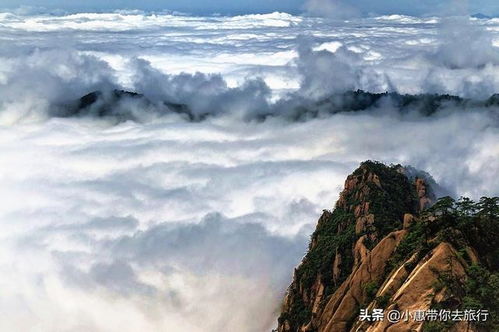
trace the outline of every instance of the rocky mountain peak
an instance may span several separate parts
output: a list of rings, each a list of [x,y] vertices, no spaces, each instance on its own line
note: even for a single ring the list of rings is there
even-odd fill
[[[480,261],[476,239],[441,218],[449,218],[450,211],[456,211],[462,202],[456,202],[449,197],[439,201],[433,206],[435,199],[431,188],[423,177],[409,177],[401,165],[388,166],[372,161],[366,161],[348,177],[333,211],[324,211],[311,238],[308,252],[294,273],[293,281],[288,290],[279,319],[278,332],[399,331],[420,330],[424,322],[408,322],[396,324],[364,322],[359,320],[359,309],[388,308],[425,309],[447,302],[450,306],[463,305],[463,296],[449,291],[450,286],[445,286],[437,291],[434,286],[442,275],[451,271],[452,277],[464,283],[473,264]],[[493,232],[497,232],[497,220],[487,224]],[[452,217],[459,218],[464,217],[456,212]],[[490,255],[485,255],[489,268]],[[466,252],[466,259],[462,258],[461,252]],[[451,240],[442,240],[450,235]],[[394,329],[388,329],[392,324]]]

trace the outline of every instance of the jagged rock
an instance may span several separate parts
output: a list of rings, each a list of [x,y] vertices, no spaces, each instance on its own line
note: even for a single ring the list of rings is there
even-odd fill
[[[360,234],[367,231],[373,226],[374,222],[374,216],[373,214],[369,214],[357,218],[356,224],[355,227],[355,232],[356,234]]]
[[[467,264],[457,256],[457,250],[447,243],[441,243],[426,257],[420,261],[412,273],[404,278],[389,278],[390,281],[384,287],[390,287],[397,290],[395,294],[391,296],[390,303],[386,310],[396,309],[401,311],[412,312],[419,310],[426,310],[430,309],[431,304],[441,302],[445,297],[441,295],[446,291],[441,289],[436,295],[435,284],[441,272],[448,272],[461,279],[465,277]],[[398,323],[392,324],[385,320],[364,328],[366,332],[399,331],[419,331],[424,323],[412,320],[402,321]]]
[[[384,273],[386,264],[393,253],[396,247],[404,235],[406,231],[403,230],[391,233],[387,236],[370,252],[362,259],[360,265],[353,270],[347,279],[333,295],[326,305],[318,329],[326,331],[347,331],[351,321],[357,314],[356,308],[363,304],[368,304],[367,295],[364,286],[370,282],[380,280]]]
[[[395,309],[408,312],[433,308],[440,305],[456,308],[464,304],[465,284],[470,277],[470,269],[478,264],[484,264],[491,272],[499,270],[499,261],[491,256],[491,252],[498,253],[497,242],[499,235],[499,198],[482,198],[481,203],[463,212],[469,201],[459,207],[462,218],[459,222],[453,221],[458,210],[452,210],[452,199],[445,198],[430,209],[434,201],[432,190],[423,178],[409,179],[401,166],[387,166],[374,162],[365,162],[352,174],[347,177],[344,188],[333,212],[324,211],[313,234],[308,253],[295,271],[279,320],[278,332],[383,332],[422,331],[426,323],[410,319],[392,323],[387,320],[376,322],[360,321],[358,315],[360,308],[371,309],[382,306],[387,310]],[[495,321],[485,327],[478,328],[472,324],[437,325],[433,330],[461,332],[469,331],[488,332],[499,326]],[[489,229],[489,233],[483,235],[489,240],[483,241],[478,231],[485,228]],[[480,225],[472,225],[477,219],[482,220]],[[488,287],[495,285],[496,281],[489,281]]]
[[[383,240],[383,243],[393,243],[394,237],[398,240],[403,233],[393,233],[397,228],[401,228],[404,213],[416,213],[416,196],[413,192],[413,187],[405,176],[397,171],[398,166],[389,167],[372,162],[362,164],[354,173],[347,177],[344,188],[333,212],[325,211],[319,220],[317,230],[312,236],[308,254],[302,263],[296,270],[293,283],[287,296],[286,305],[280,320],[279,331],[285,331],[288,325],[292,331],[299,331],[305,328],[313,332],[321,327],[326,316],[324,309],[335,305],[324,306],[325,303],[334,303],[334,300],[324,301],[329,297],[341,299],[337,304],[339,311],[333,320],[333,326],[347,325],[355,312],[354,308],[363,297],[363,284],[370,281],[372,276],[382,273],[391,253],[387,246],[377,247],[383,236],[393,235]],[[392,218],[397,226],[387,227],[381,223]],[[310,317],[299,322],[292,317],[298,315]],[[328,256],[331,257],[329,263],[320,263],[322,259],[326,260]],[[398,186],[398,192],[390,189],[394,186]],[[376,257],[371,256],[374,249]],[[342,292],[347,287],[348,291]]]
[[[367,256],[369,252],[369,251],[364,244],[364,242],[367,238],[367,236],[363,234],[356,242],[354,249],[354,266],[356,266],[362,262]]]
[[[312,313],[313,315],[318,313],[321,303],[324,292],[324,285],[321,281],[321,277],[319,275],[313,287],[313,293],[315,294],[314,299],[314,301],[312,307]]]
[[[333,280],[335,284],[335,286],[338,282],[340,277],[341,269],[341,265],[342,259],[341,254],[340,254],[337,249],[334,260],[333,267]]]
[[[427,186],[424,180],[420,178],[416,178],[415,180],[415,184],[417,196],[419,201],[419,211],[422,211],[428,207],[433,203],[432,199],[428,194]]]
[[[405,229],[409,228],[412,223],[413,223],[415,219],[414,215],[407,213],[408,214],[404,214],[403,223],[403,228]]]

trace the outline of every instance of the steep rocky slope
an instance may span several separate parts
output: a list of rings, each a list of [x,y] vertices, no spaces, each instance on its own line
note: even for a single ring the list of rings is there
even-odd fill
[[[288,290],[279,319],[278,332],[310,331],[327,332],[356,331],[498,331],[497,312],[499,305],[498,243],[499,235],[499,198],[482,198],[478,204],[464,198],[456,202],[448,196],[433,204],[435,199],[426,181],[418,177],[410,179],[401,166],[389,166],[369,161],[364,163],[346,180],[344,189],[333,211],[324,211],[311,238],[308,252],[299,266],[295,269],[293,281]],[[406,319],[391,322],[387,319],[372,321],[358,319],[362,309],[372,313],[372,309],[395,310],[408,313],[438,309],[454,310],[475,309],[489,310],[491,316],[484,322],[460,322],[432,320]]]

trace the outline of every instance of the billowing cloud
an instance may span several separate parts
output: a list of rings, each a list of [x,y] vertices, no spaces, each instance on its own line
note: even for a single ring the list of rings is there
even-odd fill
[[[436,58],[441,61],[443,65],[453,69],[476,68],[481,68],[489,66],[499,66],[499,47],[494,46],[494,36],[484,28],[479,26],[467,17],[458,16],[443,19],[439,30],[441,39],[439,47],[437,51]],[[465,44],[466,48],[462,49]]]
[[[373,92],[395,91],[401,93],[451,93],[474,100],[486,98],[498,91],[497,20],[466,21],[469,40],[480,40],[470,51],[455,58],[452,28],[435,18],[385,16],[343,23],[279,13],[255,16],[223,17],[197,17],[133,13],[81,14],[70,16],[28,16],[0,13],[0,155],[1,202],[0,283],[4,287],[0,304],[0,330],[81,331],[154,331],[175,329],[188,332],[232,330],[254,332],[271,328],[292,271],[306,250],[307,240],[322,209],[332,208],[347,175],[364,159],[406,164],[429,172],[450,194],[471,196],[498,195],[498,145],[499,136],[497,108],[474,104],[464,111],[451,102],[444,102],[437,113],[427,117],[406,108],[403,113],[390,97],[382,98],[367,112],[326,113],[292,122],[294,108],[327,105],[323,98],[359,88]],[[150,103],[128,96],[112,107],[116,115],[133,114],[138,121],[111,121],[89,111],[88,116],[59,118],[60,107],[94,90],[124,89],[143,93]],[[178,114],[162,112],[169,107],[162,100],[187,106],[198,115],[213,114],[202,121],[192,122]]]

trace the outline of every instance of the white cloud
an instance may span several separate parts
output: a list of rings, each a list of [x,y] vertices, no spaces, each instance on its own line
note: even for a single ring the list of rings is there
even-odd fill
[[[457,69],[470,68],[477,68],[489,66],[499,66],[499,48],[495,47],[493,43],[493,35],[488,32],[484,27],[479,26],[467,17],[452,17],[443,19],[440,29],[440,33],[441,41],[436,56],[437,60],[441,61],[444,66]],[[465,49],[462,45],[466,45]]]
[[[430,117],[399,113],[387,99],[369,113],[335,114],[295,123],[286,119],[293,114],[292,107],[329,94],[359,88],[374,91],[396,90],[403,93],[438,92],[479,98],[498,91],[499,66],[493,57],[496,21],[470,22],[472,34],[486,44],[473,48],[485,52],[474,60],[469,54],[455,60],[452,56],[455,47],[432,19],[397,17],[365,19],[340,24],[309,17],[295,17],[285,14],[212,18],[114,13],[56,17],[0,15],[0,182],[0,225],[0,284],[4,290],[0,302],[0,330],[73,331],[154,331],[172,329],[191,332],[233,330],[250,332],[272,328],[280,300],[322,208],[332,208],[347,175],[365,158],[412,165],[429,172],[452,193],[472,196],[497,195],[499,186],[497,170],[499,134],[496,109],[473,108],[465,112],[450,107]],[[126,100],[115,109],[132,113],[142,122],[114,122],[96,117],[56,119],[57,106],[97,89],[111,89],[115,86],[144,92],[154,103],[164,99],[189,105],[194,112],[220,115],[201,122],[187,122],[176,116],[157,116],[157,103],[144,111],[144,105]],[[253,115],[269,113],[280,115],[258,123]]]

